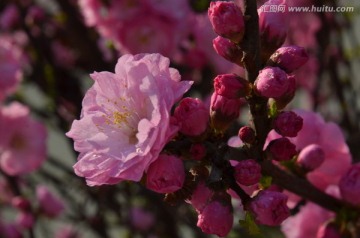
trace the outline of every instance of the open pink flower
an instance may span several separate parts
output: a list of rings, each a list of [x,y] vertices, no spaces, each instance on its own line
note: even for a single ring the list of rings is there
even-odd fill
[[[0,109],[0,129],[1,133],[0,142],[0,166],[3,171],[10,175],[22,175],[33,171],[39,167],[46,158],[46,129],[43,124],[37,122],[30,118],[30,112],[27,107],[15,102],[8,106]]]
[[[78,161],[74,166],[75,172],[78,176],[85,177],[89,185],[113,184],[125,180],[139,181],[151,163],[157,159],[160,152],[171,137],[177,132],[178,128],[170,124],[170,109],[190,87],[193,82],[185,81],[181,82],[178,71],[169,67],[169,60],[159,54],[142,54],[138,55],[124,55],[119,59],[115,69],[115,73],[106,72],[94,73],[91,76],[96,83],[89,89],[84,98],[81,119],[74,121],[71,129],[66,135],[74,139],[75,143],[74,147],[80,154]]]

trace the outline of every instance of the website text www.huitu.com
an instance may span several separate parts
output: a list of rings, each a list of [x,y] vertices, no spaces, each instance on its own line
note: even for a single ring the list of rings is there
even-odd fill
[[[336,7],[323,5],[324,6],[314,6],[314,5],[307,7],[298,7],[282,5],[265,5],[261,6],[260,11],[265,12],[315,12],[354,12],[354,7],[348,6],[340,6]]]

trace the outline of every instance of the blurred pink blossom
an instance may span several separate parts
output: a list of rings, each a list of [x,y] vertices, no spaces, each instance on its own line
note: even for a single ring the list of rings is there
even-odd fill
[[[36,121],[31,118],[29,108],[17,102],[14,102],[9,105],[0,109],[0,130],[2,133],[0,140],[0,166],[3,171],[10,175],[22,175],[33,171],[40,167],[43,162],[46,158],[46,142],[47,134],[45,126],[39,122]]]
[[[313,171],[307,174],[309,181],[319,188],[324,190],[329,184],[338,184],[340,178],[347,170],[351,164],[351,155],[340,128],[334,122],[325,122],[323,118],[318,114],[313,112],[298,109],[293,110],[296,114],[303,118],[303,126],[296,137],[292,138],[289,138],[292,143],[296,145],[297,152],[311,144],[318,144],[323,150],[325,155],[325,159],[321,166]],[[268,141],[280,137],[275,131],[271,131],[268,136]]]
[[[8,95],[14,92],[19,84],[21,80],[22,76],[23,56],[22,50],[20,48],[12,37],[7,35],[0,35],[0,76],[1,74],[0,81],[0,100],[4,99]]]
[[[85,177],[88,185],[114,184],[124,180],[139,181],[151,163],[155,161],[166,143],[177,132],[178,128],[170,123],[170,109],[190,87],[193,82],[185,81],[181,82],[178,71],[169,67],[169,60],[159,54],[142,54],[138,55],[124,55],[119,59],[115,69],[115,73],[106,72],[94,73],[91,76],[96,83],[89,89],[84,98],[81,119],[74,121],[71,130],[66,134],[75,140],[75,148],[80,154],[78,161],[74,166],[75,171],[78,176]]]
[[[133,227],[142,231],[146,231],[150,229],[155,223],[155,218],[154,214],[150,212],[138,207],[135,207],[131,209],[130,214],[130,221],[132,226],[135,226]]]
[[[51,192],[46,186],[42,185],[38,185],[36,189],[36,195],[39,202],[39,207],[42,213],[50,217],[56,217],[60,215],[64,210],[64,205],[62,201],[52,193]]]

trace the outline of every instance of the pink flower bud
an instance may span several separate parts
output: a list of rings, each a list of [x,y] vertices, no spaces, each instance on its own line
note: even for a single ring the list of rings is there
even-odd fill
[[[60,215],[63,211],[64,209],[64,205],[62,201],[51,193],[46,186],[41,185],[36,187],[36,195],[39,202],[40,209],[42,213],[50,217],[56,217]]]
[[[294,75],[288,75],[288,88],[287,90],[282,96],[275,98],[276,106],[278,110],[280,110],[284,108],[289,102],[291,102],[295,95],[296,87],[296,80]]]
[[[242,12],[240,8],[236,6],[235,2],[215,1],[217,2],[211,2],[208,11],[208,15],[211,23],[215,32],[219,35],[223,37],[227,38],[236,43],[240,42],[242,40],[244,33],[244,26],[245,26]]]
[[[260,71],[258,76],[255,82],[255,87],[256,93],[257,93],[261,96],[269,98],[277,98],[282,96],[287,92],[289,84],[288,77],[286,73],[284,71],[277,67],[267,67]]]
[[[322,225],[321,225],[317,233],[316,238],[341,238],[343,237],[340,232],[338,228],[337,228],[335,224],[331,223],[326,223]]]
[[[184,183],[185,179],[185,175],[184,166],[182,160],[175,156],[171,155],[161,154],[149,167],[147,172],[147,176],[146,187],[149,189],[159,193],[171,193],[181,189]]]
[[[266,62],[272,53],[277,49],[284,43],[287,33],[287,13],[285,8],[283,12],[273,11],[269,10],[275,7],[278,9],[280,5],[285,7],[285,0],[269,0],[263,5],[258,9],[259,19],[260,37],[262,49],[262,58],[263,62]]]
[[[253,185],[259,182],[261,177],[261,168],[259,164],[254,160],[252,159],[247,159],[249,160],[245,160],[239,161],[239,162],[235,167],[235,171],[234,175],[237,182],[243,185],[244,185],[248,186]]]
[[[229,99],[236,99],[242,97],[244,97],[248,95],[250,91],[250,87],[248,81],[234,74],[225,74],[221,75],[218,75],[214,80],[214,88],[216,93]]]
[[[255,132],[251,127],[247,126],[244,126],[240,128],[238,134],[239,138],[245,143],[251,144],[255,141],[256,137]]]
[[[206,129],[208,125],[209,117],[209,113],[207,108],[201,100],[196,98],[197,99],[187,97],[187,98],[182,99],[180,103],[176,109],[175,108],[174,116],[180,124],[180,132],[185,135],[192,136],[197,136],[203,133]]]
[[[277,115],[278,116],[274,119],[273,126],[276,132],[283,136],[290,137],[296,137],[298,132],[302,129],[303,121],[303,119],[295,113],[291,111],[284,111]]]
[[[17,215],[15,223],[19,226],[25,229],[29,229],[29,228],[33,227],[34,223],[35,222],[34,217],[31,213],[27,212],[22,212]]]
[[[214,92],[211,98],[211,104],[210,109],[211,123],[213,127],[214,128],[219,131],[225,131],[232,122],[239,117],[240,111],[240,107],[243,103],[244,102],[240,99],[229,99],[220,95],[215,92]]]
[[[309,57],[304,48],[299,46],[287,46],[279,48],[273,55],[272,54],[268,63],[269,64],[273,66],[276,66],[284,70],[285,72],[290,73],[299,68],[307,62]]]
[[[289,217],[290,213],[289,208],[286,206],[288,197],[284,194],[279,192],[273,191],[264,190],[259,193],[251,202],[249,207],[249,211],[255,216],[255,220],[257,223],[272,226],[276,226],[281,224],[285,219]]]
[[[267,149],[266,149],[270,155],[272,159],[279,161],[283,161],[290,160],[293,156],[297,154],[296,147],[288,138],[283,137],[271,141],[267,147]]]
[[[243,56],[243,52],[239,45],[238,45],[227,39],[220,36],[217,36],[213,41],[213,46],[218,55],[219,55],[229,61],[241,66],[243,65],[242,60]]]
[[[206,183],[202,181],[197,184],[197,186],[191,195],[191,199],[188,202],[193,206],[198,213],[201,213],[210,199],[213,194],[213,191],[208,188],[205,184]]]
[[[360,163],[355,163],[357,164],[352,165],[348,171],[343,175],[339,183],[339,185],[341,196],[344,200],[356,206],[360,206]]]
[[[12,206],[20,210],[27,211],[29,211],[31,209],[31,205],[29,201],[26,199],[22,197],[18,196],[14,197],[13,197],[11,201]]]
[[[199,143],[195,143],[197,144],[193,144],[190,149],[190,153],[193,159],[196,160],[200,160],[204,158],[206,154],[206,149],[204,145]]]
[[[233,223],[233,216],[230,205],[225,205],[220,202],[215,200],[207,204],[203,210],[198,216],[197,226],[201,228],[202,231],[207,234],[214,234],[223,237],[227,235],[230,231],[232,227]]]
[[[321,146],[320,146],[316,144],[310,144],[301,150],[297,159],[297,163],[303,168],[308,171],[312,171],[316,169],[321,166],[325,159],[325,155],[324,151]]]

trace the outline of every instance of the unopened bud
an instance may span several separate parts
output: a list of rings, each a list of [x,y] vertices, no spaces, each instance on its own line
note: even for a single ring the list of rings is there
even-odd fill
[[[242,60],[243,56],[243,52],[239,45],[235,43],[234,43],[228,39],[224,38],[220,36],[217,36],[213,41],[213,46],[218,55],[219,55],[229,61],[241,66],[243,65]]]
[[[288,88],[286,92],[282,96],[275,98],[275,100],[276,106],[278,110],[282,110],[289,102],[291,102],[295,95],[296,87],[296,80],[294,75],[288,75]]]
[[[280,192],[266,190],[259,192],[257,196],[252,200],[250,204],[249,209],[255,217],[255,221],[259,224],[262,224],[272,226],[276,226],[281,224],[285,219],[289,217],[290,213],[289,209],[287,206],[287,201],[288,197],[284,194]]]
[[[287,34],[287,13],[285,8],[283,12],[277,11],[276,12],[268,10],[274,8],[279,9],[279,6],[286,6],[284,0],[269,0],[262,5],[258,10],[259,18],[260,37],[262,49],[262,53],[261,57],[264,64],[268,59],[274,52],[277,49],[283,44],[286,38]]]
[[[232,227],[233,223],[233,217],[231,204],[224,204],[220,201],[214,200],[207,204],[204,208],[202,212],[198,215],[198,219],[197,226],[200,227],[203,232],[207,234],[214,234],[220,237],[225,237],[230,231]]]
[[[219,1],[211,2],[208,11],[208,15],[211,23],[215,32],[219,35],[223,37],[227,38],[236,43],[240,42],[242,40],[244,33],[244,28],[245,26],[242,12],[240,8],[233,2]]]
[[[314,144],[310,144],[301,150],[297,159],[297,163],[303,168],[307,171],[312,171],[316,169],[321,166],[325,159],[325,155],[323,150],[320,145]]]
[[[238,135],[242,142],[249,144],[252,144],[255,140],[256,138],[254,129],[248,126],[244,126],[239,129]]]
[[[296,137],[298,132],[302,129],[303,123],[303,119],[295,113],[291,111],[284,111],[277,115],[278,116],[274,119],[273,126],[276,132],[283,136],[288,137]]]
[[[248,186],[253,185],[259,182],[261,177],[261,168],[259,164],[254,160],[252,159],[247,159],[249,160],[245,160],[239,161],[239,162],[234,168],[235,171],[234,176],[237,182],[240,184]]]
[[[240,99],[230,99],[222,96],[214,92],[211,98],[210,117],[211,115],[211,124],[214,129],[218,131],[225,131],[233,121],[239,117],[240,111],[240,107],[243,103],[244,102]]]
[[[249,94],[250,90],[249,82],[245,79],[234,74],[221,74],[223,75],[218,75],[214,80],[214,88],[216,93],[229,99],[236,99],[238,98],[247,96]]]
[[[149,167],[147,172],[146,187],[149,189],[159,193],[171,193],[181,189],[184,183],[185,179],[185,175],[184,166],[182,160],[175,156],[171,155],[161,154]]]
[[[179,131],[185,135],[192,136],[197,136],[203,133],[206,129],[208,125],[209,118],[209,114],[208,110],[204,104],[200,99],[187,97],[187,98],[182,99],[180,103],[174,112],[174,116],[177,120],[180,126],[180,130]]]
[[[299,46],[286,46],[280,48],[272,55],[271,56],[268,62],[268,65],[275,66],[279,67],[285,71],[285,72],[290,73],[299,68],[307,62],[309,57],[304,48]]]
[[[287,92],[289,83],[287,74],[284,71],[277,67],[267,67],[260,71],[258,76],[256,80],[255,81],[255,91],[258,95],[269,98],[277,98],[283,96]]]
[[[297,154],[296,147],[293,143],[291,143],[289,139],[285,137],[283,137],[271,141],[267,147],[266,151],[270,154],[271,158],[277,161],[286,161],[292,159],[293,156]]]

